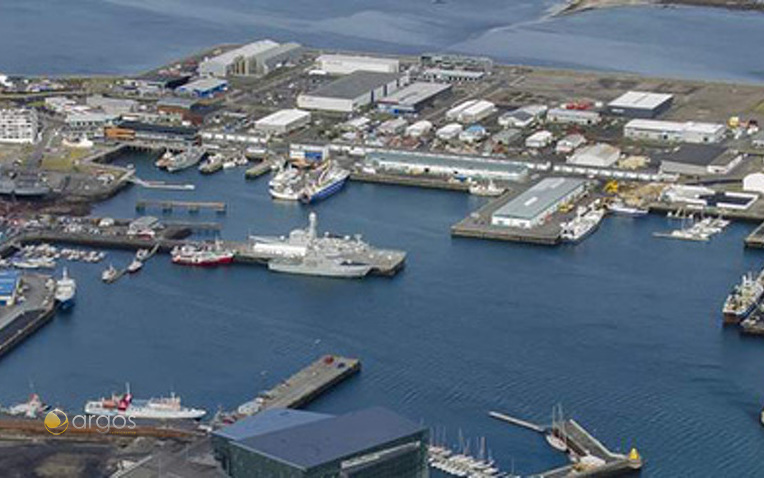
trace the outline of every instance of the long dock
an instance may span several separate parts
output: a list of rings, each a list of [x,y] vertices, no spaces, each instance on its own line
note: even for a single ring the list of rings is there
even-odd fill
[[[359,372],[361,368],[360,360],[333,355],[327,355],[320,358],[268,391],[262,393],[257,399],[247,403],[259,402],[260,404],[256,411],[273,408],[302,408],[326,391]]]
[[[496,419],[507,422],[511,424],[526,428],[539,433],[543,433],[547,430],[544,427],[513,417],[498,412],[492,411],[488,415]]]
[[[208,209],[220,213],[225,213],[227,209],[226,203],[222,202],[179,201],[175,200],[153,200],[145,199],[136,201],[136,210],[144,210],[151,207],[162,209],[164,211],[171,211],[175,209],[185,209],[191,212],[197,212],[203,209]]]
[[[746,237],[744,241],[746,247],[753,248],[764,248],[764,221]]]

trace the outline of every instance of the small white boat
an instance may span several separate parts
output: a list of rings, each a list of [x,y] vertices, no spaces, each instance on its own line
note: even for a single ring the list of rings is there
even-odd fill
[[[650,212],[648,209],[630,206],[629,206],[624,203],[620,202],[616,202],[609,205],[608,210],[613,213],[619,215],[634,217],[638,217],[646,215]]]
[[[139,249],[136,253],[135,259],[139,261],[143,261],[147,259],[150,253],[151,252],[147,249]]]
[[[128,265],[127,270],[128,273],[135,273],[139,271],[143,266],[143,262],[137,259],[135,259]]]
[[[114,268],[112,264],[109,267],[102,272],[102,276],[101,277],[104,282],[110,283],[116,280],[118,276],[118,272],[116,268]]]

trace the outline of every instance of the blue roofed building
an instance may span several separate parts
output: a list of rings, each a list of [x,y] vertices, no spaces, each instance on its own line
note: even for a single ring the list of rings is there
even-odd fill
[[[237,478],[378,478],[385,477],[408,478],[424,478],[428,476],[427,455],[428,430],[384,408],[372,408],[339,416],[334,416],[293,410],[275,409],[261,412],[213,433],[213,447],[217,458],[228,475]]]
[[[20,272],[13,270],[0,271],[0,306],[11,306],[15,304],[17,299],[18,293],[20,289],[21,277]]]

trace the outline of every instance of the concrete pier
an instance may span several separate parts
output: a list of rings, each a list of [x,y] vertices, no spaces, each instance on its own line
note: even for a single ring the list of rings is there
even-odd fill
[[[225,202],[211,202],[189,201],[163,200],[138,200],[136,203],[136,210],[144,210],[151,207],[159,208],[165,211],[171,211],[178,208],[182,208],[187,210],[190,212],[197,212],[203,209],[209,209],[219,213],[223,213],[226,212],[227,206]]]
[[[268,391],[264,392],[258,397],[260,404],[259,410],[274,408],[299,408],[303,407],[331,388],[359,372],[361,368],[361,362],[357,359],[331,355],[327,355],[320,358]]]
[[[7,353],[45,324],[55,315],[55,286],[49,276],[37,274],[23,274],[21,280],[25,289],[23,293],[25,300],[13,306],[0,309],[0,357]]]
[[[399,175],[380,173],[376,173],[372,174],[360,172],[352,172],[350,178],[353,181],[404,186],[447,190],[465,192],[469,191],[469,186],[466,182],[458,181],[454,182],[441,178],[429,176]]]

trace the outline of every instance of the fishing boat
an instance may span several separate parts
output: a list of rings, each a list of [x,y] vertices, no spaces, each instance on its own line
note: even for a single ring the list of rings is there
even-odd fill
[[[619,201],[612,203],[608,206],[608,210],[616,215],[620,215],[632,217],[638,217],[647,215],[650,211],[648,209],[631,206]]]
[[[350,172],[336,166],[332,163],[320,171],[318,177],[314,180],[308,182],[299,195],[300,201],[307,204],[317,202],[330,196],[342,189],[350,175]]]
[[[188,244],[183,246],[174,248],[171,252],[171,259],[174,264],[192,266],[207,267],[228,264],[232,263],[235,255],[233,251],[223,248],[217,243],[213,246],[197,246]]]
[[[561,237],[564,242],[576,243],[580,242],[594,231],[599,225],[605,214],[604,210],[598,207],[593,206],[588,208],[579,207],[576,217],[566,222],[561,225]]]
[[[155,167],[162,169],[167,168],[167,167],[170,163],[172,160],[174,155],[171,151],[167,150],[155,163]]]
[[[734,287],[726,299],[722,309],[724,322],[730,324],[737,324],[747,319],[761,302],[764,295],[764,288],[762,274],[757,278],[751,273],[746,273],[742,278],[740,283]]]
[[[50,408],[48,405],[44,404],[37,393],[31,393],[27,401],[13,405],[3,411],[7,414],[13,416],[23,416],[27,418],[38,418]]]
[[[149,257],[150,253],[151,252],[147,249],[139,249],[136,253],[135,259],[139,261],[144,261]]]
[[[74,305],[76,293],[76,284],[75,280],[69,277],[67,269],[63,269],[62,277],[56,281],[55,301],[59,304],[59,309],[66,310]]]

